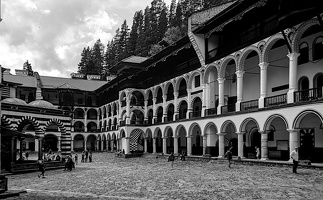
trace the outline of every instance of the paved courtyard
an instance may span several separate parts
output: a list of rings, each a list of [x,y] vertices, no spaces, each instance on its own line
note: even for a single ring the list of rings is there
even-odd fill
[[[239,165],[233,165],[232,168],[228,168],[225,162],[212,161],[207,163],[203,162],[199,162],[175,161],[172,171],[170,165],[165,159],[145,158],[133,158],[129,159],[115,158],[113,153],[94,153],[93,157],[94,163],[79,163],[72,172],[57,170],[46,171],[46,178],[37,178],[38,172],[8,176],[9,182],[9,189],[24,189],[28,192],[17,197],[12,197],[7,199],[26,199],[30,200],[35,199],[39,200],[44,199],[48,200],[57,199],[152,199],[246,199],[322,199],[323,193],[323,170],[307,169],[298,169],[299,174],[295,174],[291,173],[292,169],[285,167],[274,167]]]

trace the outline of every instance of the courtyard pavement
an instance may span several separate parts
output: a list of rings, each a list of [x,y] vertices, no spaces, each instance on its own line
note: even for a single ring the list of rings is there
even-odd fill
[[[293,174],[291,168],[285,167],[254,166],[234,164],[230,169],[224,161],[197,162],[189,161],[175,161],[173,170],[170,164],[165,159],[147,158],[115,158],[113,153],[93,153],[93,163],[80,163],[76,165],[76,169],[71,172],[60,170],[54,170],[46,171],[46,178],[37,178],[38,172],[23,174],[11,175],[7,176],[9,190],[25,190],[28,192],[17,197],[8,198],[8,200],[14,199],[39,200],[44,199],[48,200],[79,199],[191,199],[197,200],[206,199],[311,199],[323,199],[323,170],[298,168],[298,174]]]

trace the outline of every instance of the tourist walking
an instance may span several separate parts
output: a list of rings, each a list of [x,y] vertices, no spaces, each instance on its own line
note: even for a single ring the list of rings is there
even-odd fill
[[[87,162],[88,156],[88,152],[89,151],[85,150],[85,162]]]
[[[84,162],[85,160],[85,153],[86,152],[82,151],[81,160],[81,162]]]
[[[294,147],[296,148],[292,151],[290,156],[293,161],[293,173],[297,173],[297,169],[299,160],[298,147]]]
[[[231,150],[233,149],[230,148],[225,154],[226,159],[227,157],[228,163],[228,167],[231,168],[232,153]]]
[[[256,146],[255,148],[256,158],[259,159],[260,159],[260,151],[259,147]]]
[[[92,152],[90,150],[89,155],[89,162],[92,162]]]
[[[28,161],[29,153],[27,150],[25,153],[26,161],[27,159]]]
[[[75,160],[75,164],[78,164],[78,155],[79,154],[75,153],[74,160]]]
[[[168,158],[168,162],[171,162],[171,169],[173,169],[173,165],[175,158],[174,154],[173,153],[172,151]]]
[[[45,178],[45,168],[44,161],[40,159],[39,161],[38,159],[38,164],[39,170],[41,173],[42,174],[38,174],[38,178],[43,177],[41,178]]]

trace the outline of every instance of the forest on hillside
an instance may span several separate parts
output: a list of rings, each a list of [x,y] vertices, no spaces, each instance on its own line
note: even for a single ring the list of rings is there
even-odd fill
[[[81,53],[81,59],[78,65],[78,72],[86,75],[91,74],[101,75],[102,79],[111,74],[110,69],[120,61],[132,55],[145,57],[154,55],[167,46],[167,44],[171,44],[187,34],[187,19],[192,13],[228,2],[233,0],[172,0],[169,6],[162,0],[152,0],[151,5],[142,10],[136,11],[134,14],[131,28],[130,29],[125,19],[120,28],[117,29],[113,39],[106,44],[104,44],[98,39],[92,47],[85,47]],[[161,43],[159,42],[163,40],[166,42]]]

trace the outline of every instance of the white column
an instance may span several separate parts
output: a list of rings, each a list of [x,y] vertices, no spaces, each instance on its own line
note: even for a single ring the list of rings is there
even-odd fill
[[[129,95],[127,95],[126,100],[126,124],[130,124],[130,102]]]
[[[87,110],[85,110],[84,121],[84,132],[85,132],[89,131],[87,129]]]
[[[297,65],[298,59],[297,59],[300,54],[298,53],[290,53],[287,55],[289,58],[289,90],[287,94],[287,103],[294,103],[294,93],[297,89]]]
[[[156,103],[157,99],[155,98],[153,98],[153,113],[152,124],[155,124],[155,121],[157,117],[156,114],[157,110],[156,112],[157,107],[156,109]]]
[[[207,135],[203,135],[203,155],[206,155],[207,141]]]
[[[144,153],[147,153],[147,138],[144,138]]]
[[[243,100],[243,77],[244,71],[238,70],[240,71],[236,71],[237,79],[237,101],[235,107],[236,107],[236,111],[240,111],[240,107],[241,103]]]
[[[243,142],[244,142],[243,140],[243,136],[245,132],[237,132],[238,138],[238,155],[240,158],[244,158],[243,154],[244,156]]]
[[[192,153],[192,146],[191,142],[192,136],[187,136],[187,154],[189,157]]]
[[[177,101],[178,103],[178,92],[174,92],[174,110],[173,121],[176,121],[176,115],[180,114],[178,112]]]
[[[61,150],[61,137],[58,136],[57,139],[57,148],[60,153]],[[73,150],[72,144],[71,146],[71,150]]]
[[[163,104],[162,102],[163,106],[163,109],[162,122],[165,122],[165,119],[167,116],[166,103],[167,95],[164,95],[162,96],[163,100]]]
[[[114,150],[114,144],[112,139],[110,142],[111,152],[115,151]]]
[[[259,104],[259,108],[264,108],[265,106],[265,99],[267,95],[267,70],[269,63],[265,62],[261,62],[263,63],[259,63],[260,71],[260,93]]]
[[[103,151],[104,146],[103,143],[104,145],[104,140],[101,140],[101,146],[100,150]]]
[[[163,154],[167,154],[167,137],[166,137],[161,138],[163,139]]]
[[[188,97],[187,95],[188,98],[187,105],[188,103],[187,108],[186,119],[189,119],[190,115],[190,111],[191,113],[193,111],[191,103],[191,89],[187,89],[187,91]]]
[[[87,150],[87,140],[85,138],[84,143],[84,150]]]
[[[174,155],[178,155],[178,136],[174,136],[173,139],[174,137]]]
[[[223,158],[225,153],[224,150],[224,137],[226,133],[217,133],[217,134],[219,137],[219,156],[217,157],[222,158]]]
[[[203,94],[202,104],[201,117],[204,117],[205,115],[205,111],[207,108],[207,99],[206,95],[207,93],[206,84],[203,84],[203,92],[202,96]]]
[[[224,83],[225,79],[223,78],[218,78],[217,81],[218,79],[219,95],[219,103],[217,113],[220,114],[221,114],[221,107],[224,106]]]
[[[153,138],[153,152],[155,155],[156,151],[156,138]]]
[[[127,137],[125,139],[125,154],[130,154],[130,139],[131,138]]]
[[[268,160],[268,133],[265,131],[259,131],[259,132],[261,135],[261,160]]]
[[[292,129],[290,129],[286,131],[290,132],[289,133],[289,154],[296,148],[294,147],[299,147],[298,130]],[[292,159],[288,160],[291,161],[292,161]]]
[[[144,121],[146,122],[148,119],[148,102],[146,99],[144,102]]]
[[[74,144],[73,140],[70,140],[71,144],[71,151],[73,151]],[[61,151],[60,148],[59,151]]]

